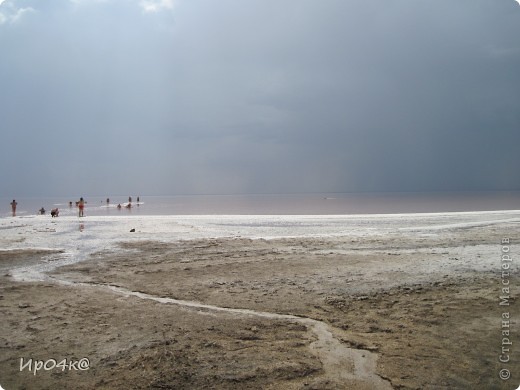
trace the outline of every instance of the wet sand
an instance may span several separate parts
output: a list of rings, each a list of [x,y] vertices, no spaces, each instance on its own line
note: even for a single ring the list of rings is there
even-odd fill
[[[13,251],[0,254],[0,308],[2,327],[0,333],[0,385],[5,389],[178,389],[182,388],[263,389],[513,389],[520,383],[520,342],[519,311],[514,297],[520,283],[517,266],[507,279],[512,287],[510,306],[500,306],[502,238],[509,237],[515,262],[520,258],[516,243],[520,243],[520,224],[513,222],[451,229],[435,234],[402,231],[364,239],[351,237],[255,239],[235,238],[205,239],[166,243],[149,240],[120,243],[120,250],[95,253],[87,261],[55,269],[48,280],[36,282],[15,282],[9,270],[13,265],[33,264],[50,253],[42,251]],[[89,369],[20,370],[21,358],[45,361],[51,359],[73,361],[89,358]],[[510,312],[511,350],[508,363],[499,363],[502,344],[502,312]],[[514,376],[508,380],[499,379],[499,372],[506,367]]]

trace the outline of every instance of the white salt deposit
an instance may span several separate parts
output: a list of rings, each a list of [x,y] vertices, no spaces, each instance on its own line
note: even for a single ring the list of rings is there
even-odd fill
[[[406,234],[434,236],[442,237],[454,229],[468,229],[474,227],[492,227],[498,224],[520,224],[520,211],[488,211],[484,212],[438,213],[411,214],[299,216],[288,215],[248,216],[244,215],[146,216],[89,216],[82,218],[74,216],[61,216],[55,219],[48,216],[28,216],[0,218],[0,251],[20,249],[43,249],[58,250],[63,253],[46,256],[40,265],[11,270],[12,276],[22,280],[33,279],[42,272],[60,265],[86,260],[90,254],[101,251],[122,250],[116,245],[120,242],[131,242],[143,240],[153,240],[167,242],[196,239],[234,237],[271,239],[289,237],[356,238],[366,240],[390,234]],[[457,265],[465,264],[469,267],[484,270],[491,266],[488,256],[474,257],[474,253],[466,253],[462,259],[457,259]],[[444,267],[455,261],[447,258],[445,263],[431,266]],[[479,248],[485,252],[487,248]]]

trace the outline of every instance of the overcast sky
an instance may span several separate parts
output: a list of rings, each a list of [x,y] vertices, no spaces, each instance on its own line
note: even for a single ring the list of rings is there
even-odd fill
[[[400,191],[520,190],[520,6],[515,0],[33,0],[0,0],[0,197],[132,194],[199,194]]]

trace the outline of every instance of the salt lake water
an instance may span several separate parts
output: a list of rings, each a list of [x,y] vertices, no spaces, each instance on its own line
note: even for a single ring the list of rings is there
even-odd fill
[[[136,203],[137,195],[132,195],[132,208],[126,208],[129,196],[94,196],[82,195],[86,201],[85,216],[146,215],[338,215],[451,212],[508,210],[520,210],[520,192],[513,192],[401,193],[339,193],[260,195],[189,195],[167,196],[140,196],[140,202]],[[49,213],[52,208],[59,208],[60,216],[78,214],[74,203],[80,198],[78,197],[30,198],[15,198],[18,204],[17,215],[21,216],[36,215],[42,207]],[[10,198],[0,198],[0,217],[7,217],[11,215]],[[118,209],[117,204],[121,204],[122,208]],[[109,197],[110,203],[106,202]],[[73,206],[69,207],[71,201]]]

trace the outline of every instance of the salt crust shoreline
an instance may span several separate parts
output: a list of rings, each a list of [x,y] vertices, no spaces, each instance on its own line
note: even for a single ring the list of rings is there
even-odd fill
[[[265,239],[294,238],[299,237],[341,239],[345,237],[354,237],[363,239],[396,233],[425,234],[440,234],[444,231],[490,226],[507,223],[520,223],[520,211],[485,211],[477,212],[364,215],[334,215],[318,216],[314,215],[286,216],[235,215],[189,216],[95,216],[82,218],[72,217],[51,218],[47,216],[0,218],[0,251],[27,249],[39,251],[60,252],[56,254],[49,254],[44,262],[37,267],[21,268],[13,272],[13,276],[19,280],[35,280],[42,277],[42,273],[47,272],[54,268],[88,259],[91,254],[100,251],[118,251],[118,242],[131,242],[145,240],[152,240],[164,242],[176,242],[182,240],[221,238],[238,238]]]

